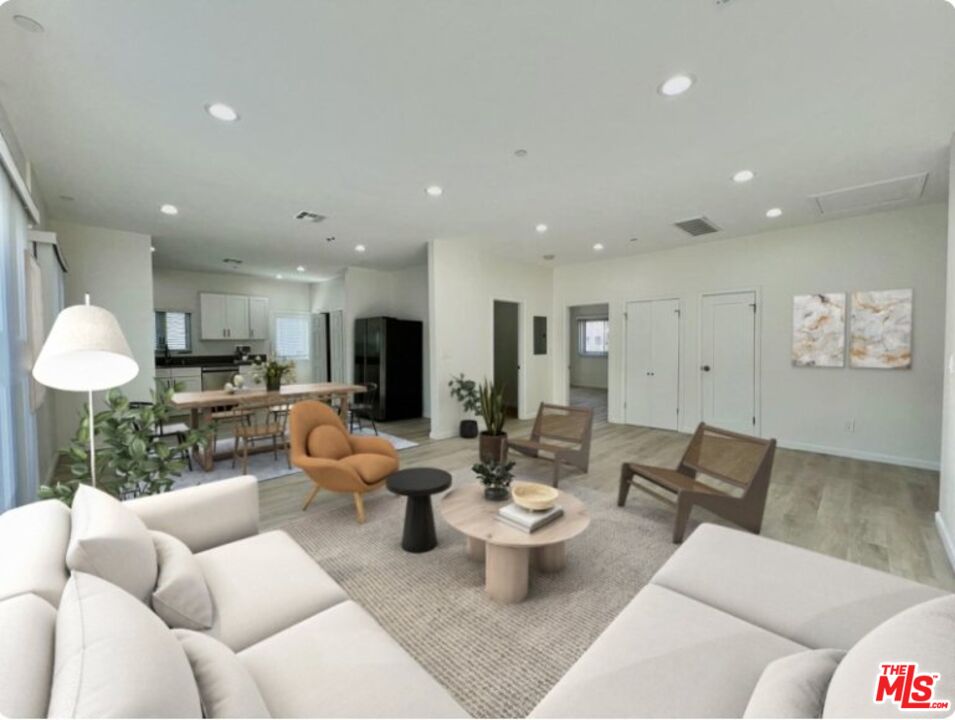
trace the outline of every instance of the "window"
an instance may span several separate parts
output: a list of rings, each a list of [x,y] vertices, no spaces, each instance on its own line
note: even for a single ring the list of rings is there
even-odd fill
[[[191,352],[191,313],[176,311],[157,311],[155,315],[156,323],[155,348],[157,352],[166,352],[187,353]]]
[[[310,342],[309,333],[309,314],[276,314],[275,321],[274,354],[279,358],[289,360],[307,360],[310,356],[309,346]]]
[[[609,348],[609,322],[607,318],[601,319],[578,319],[578,354],[588,356],[606,356]]]

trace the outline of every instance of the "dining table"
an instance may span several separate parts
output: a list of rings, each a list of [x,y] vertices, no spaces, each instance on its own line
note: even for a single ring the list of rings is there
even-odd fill
[[[339,403],[339,416],[347,424],[350,401],[353,395],[366,392],[367,388],[363,385],[326,382],[282,385],[279,390],[271,391],[261,387],[244,388],[231,391],[222,389],[173,393],[171,404],[175,409],[190,411],[190,426],[194,429],[211,426],[213,413],[232,408],[247,402],[290,406],[298,401],[314,399],[330,403],[336,399]],[[226,459],[232,457],[232,450],[217,453],[213,441],[196,448],[195,456],[201,467],[207,472],[212,470],[216,459]],[[258,446],[250,449],[250,453],[271,451],[271,447]]]

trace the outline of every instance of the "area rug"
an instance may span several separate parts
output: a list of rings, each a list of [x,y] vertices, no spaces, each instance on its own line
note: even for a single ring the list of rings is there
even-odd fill
[[[192,471],[186,469],[180,477],[175,480],[173,488],[177,489],[216,481],[234,477],[242,472],[241,457],[233,468],[231,459],[216,460],[213,470],[205,473],[194,460]],[[247,474],[254,475],[260,482],[299,472],[299,468],[289,468],[284,451],[280,450],[276,460],[270,452],[249,455]],[[401,450],[416,447],[418,443],[380,431],[379,436],[391,443],[396,450]],[[231,436],[217,439],[217,451],[231,453],[235,441]],[[363,428],[354,435],[374,436],[374,431],[370,428]]]
[[[284,528],[306,551],[475,717],[525,717],[677,548],[672,542],[673,510],[635,491],[625,508],[617,508],[615,493],[576,486],[570,477],[561,486],[587,504],[592,520],[589,529],[568,544],[568,563],[563,572],[551,575],[532,574],[528,599],[516,605],[496,605],[484,595],[483,565],[466,558],[464,537],[444,523],[434,497],[438,548],[416,556],[400,549],[405,500],[385,492],[366,496],[367,523],[356,525],[350,498],[327,504]],[[455,484],[473,482],[473,475],[465,468],[453,474]]]

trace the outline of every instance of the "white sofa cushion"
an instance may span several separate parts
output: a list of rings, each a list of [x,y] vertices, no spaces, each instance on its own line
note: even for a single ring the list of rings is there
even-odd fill
[[[836,671],[830,683],[823,716],[829,718],[878,718],[914,715],[920,718],[951,717],[955,706],[955,595],[949,595],[906,610],[880,625],[850,649]],[[937,674],[938,678],[934,685],[934,701],[948,700],[951,705],[946,709],[903,710],[893,702],[875,703],[874,694],[882,663],[897,664],[916,663],[919,673]]]
[[[467,717],[466,713],[441,685],[399,646],[368,613],[352,601],[345,601],[239,653],[240,659],[253,676],[273,717],[347,717],[351,718],[408,717]]]
[[[48,500],[28,504],[8,511],[0,515],[0,582],[0,600],[25,593],[35,593],[56,607],[69,575],[65,560],[71,527],[70,509],[58,500]]]
[[[56,623],[55,662],[49,711],[49,717],[78,717],[89,718],[200,717],[201,709],[198,692],[186,654],[173,634],[156,615],[130,594],[100,578],[75,571],[64,591]]]
[[[741,718],[762,671],[773,660],[806,649],[800,645],[678,593],[650,584],[643,588],[531,713],[531,717],[698,717]]]
[[[254,680],[233,651],[216,639],[190,630],[178,629],[173,632],[188,656],[198,688],[205,718],[269,718],[269,712]]]
[[[75,495],[72,507],[72,530],[65,563],[72,570],[95,575],[116,585],[143,601],[147,601],[155,586],[158,572],[156,551],[148,530],[139,517],[111,495],[86,485],[80,485]]]
[[[40,718],[46,716],[48,706],[54,659],[54,636],[56,621],[56,609],[45,600],[34,594],[23,594],[0,602],[0,713],[8,717]]]
[[[196,555],[213,600],[214,610],[214,623],[210,633],[236,652],[348,598],[341,587],[296,543],[284,532],[274,531],[237,541]]]
[[[846,653],[837,649],[816,649],[801,652],[778,659],[769,664],[763,672],[751,697],[744,714],[744,718],[821,718],[829,683],[839,663]]]
[[[871,629],[904,609],[945,594],[939,590],[868,568],[748,533],[705,523],[699,527],[656,574],[651,582],[688,596],[811,648],[850,648]]]
[[[200,567],[192,552],[183,542],[172,536],[158,531],[150,531],[158,557],[158,581],[152,596],[152,607],[169,627],[197,630],[207,630],[213,626],[213,609],[212,600]]]

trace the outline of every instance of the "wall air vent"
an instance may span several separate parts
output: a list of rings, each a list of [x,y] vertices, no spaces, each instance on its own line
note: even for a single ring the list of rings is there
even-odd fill
[[[841,189],[816,195],[810,196],[820,215],[827,215],[852,212],[915,201],[922,197],[928,178],[928,172],[915,175],[902,177],[869,184]]]
[[[701,217],[689,219],[675,223],[675,226],[694,237],[706,235],[719,232],[721,229],[705,217]]]
[[[313,223],[319,223],[325,220],[326,216],[313,212],[303,210],[295,215],[295,219]]]

